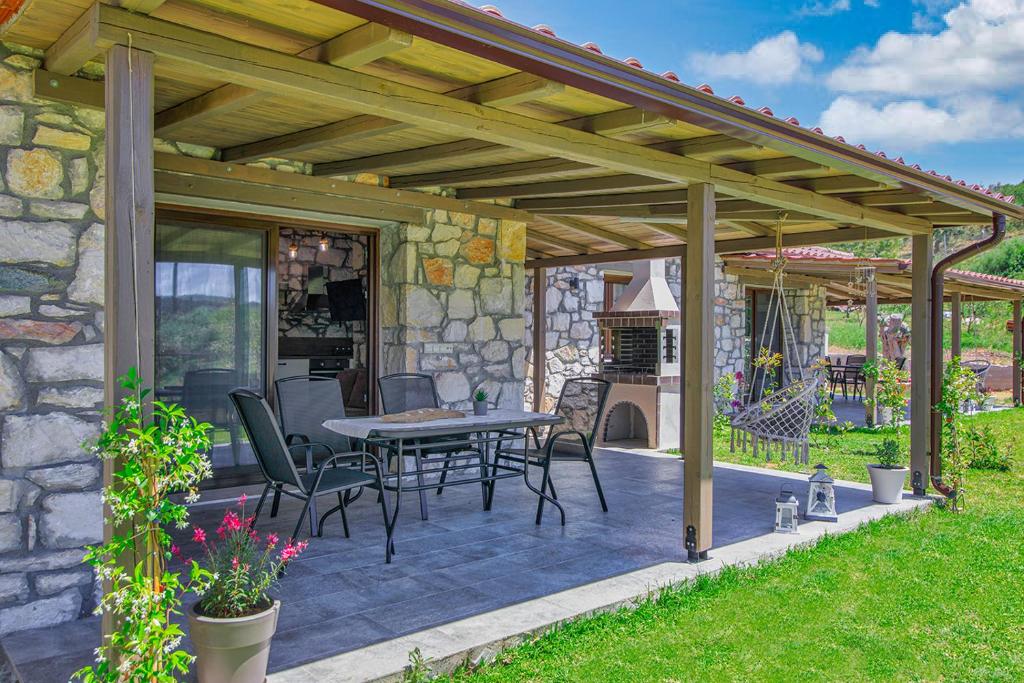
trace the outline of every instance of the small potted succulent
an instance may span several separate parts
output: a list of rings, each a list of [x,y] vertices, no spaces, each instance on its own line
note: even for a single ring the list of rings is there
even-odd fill
[[[478,389],[475,393],[473,403],[474,415],[481,416],[487,415],[488,411],[488,393],[482,389]]]
[[[217,540],[210,539],[202,528],[195,528],[193,540],[202,546],[213,578],[199,601],[189,611],[190,634],[197,656],[197,672],[200,683],[261,683],[265,681],[271,639],[276,630],[280,603],[268,594],[289,562],[305,549],[307,542],[287,542],[279,550],[280,540],[273,532],[262,538],[249,526],[253,518],[245,516],[245,495],[239,499],[239,512],[228,508],[216,533]]]
[[[903,488],[909,469],[901,464],[901,455],[899,442],[893,438],[886,438],[880,445],[876,446],[876,455],[879,463],[867,465],[872,487],[873,499],[877,502],[885,504],[893,504],[899,502],[902,498]]]

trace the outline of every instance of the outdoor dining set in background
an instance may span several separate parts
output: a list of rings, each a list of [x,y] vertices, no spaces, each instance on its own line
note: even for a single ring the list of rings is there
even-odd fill
[[[428,520],[427,492],[435,491],[438,496],[449,486],[480,484],[483,510],[491,510],[499,480],[519,478],[538,498],[534,522],[541,524],[545,503],[557,508],[563,526],[567,515],[558,498],[551,464],[566,461],[588,464],[602,510],[608,510],[593,456],[594,443],[610,386],[605,380],[593,378],[570,379],[563,387],[552,414],[510,409],[493,409],[480,416],[441,408],[432,376],[402,372],[378,379],[383,416],[346,417],[339,382],[331,378],[310,376],[284,378],[275,381],[275,412],[265,398],[247,389],[233,389],[229,394],[266,483],[251,522],[256,525],[268,498],[272,498],[270,516],[277,516],[282,495],[303,502],[292,536],[297,538],[307,517],[311,536],[322,536],[328,516],[339,512],[345,537],[350,535],[347,508],[361,497],[376,497],[386,529],[385,560],[390,563],[396,549],[394,540],[403,493],[417,493],[421,519]],[[327,512],[317,513],[317,498],[330,495],[337,501]],[[540,480],[530,480],[532,467]]]

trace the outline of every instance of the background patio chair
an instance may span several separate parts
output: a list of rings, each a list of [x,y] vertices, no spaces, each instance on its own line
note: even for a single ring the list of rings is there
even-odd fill
[[[837,384],[842,387],[843,398],[848,400],[848,389],[852,386],[853,399],[857,398],[859,393],[863,396],[863,387],[866,381],[866,378],[863,371],[863,367],[867,360],[865,355],[856,355],[852,354],[847,356],[842,368],[834,372],[836,381],[833,385],[831,397],[834,398],[834,389]]]
[[[385,414],[392,414],[412,410],[427,408],[439,408],[440,404],[433,377],[427,374],[409,373],[396,373],[378,379],[378,384],[382,409]],[[422,447],[413,451],[417,470],[422,470],[423,463],[443,462],[437,494],[442,495],[452,458],[457,457],[473,457],[467,454],[475,454],[484,466],[483,456],[480,449],[472,449],[465,446],[445,446],[445,442],[466,442],[469,438],[468,433],[458,435],[442,436],[416,440],[414,444]],[[425,491],[421,490],[419,494],[422,520],[428,519]],[[424,481],[422,472],[417,475],[417,483],[422,486]],[[395,452],[389,452],[389,456]]]
[[[317,525],[313,515],[309,515],[310,535],[322,536],[324,520],[335,511],[340,511],[345,529],[345,536],[349,536],[343,494],[354,489],[369,486],[383,490],[383,472],[379,460],[371,454],[364,452],[335,454],[329,445],[320,443],[305,443],[288,446],[270,407],[260,395],[246,389],[236,389],[229,393],[266,482],[250,524],[255,524],[270,490],[274,489],[305,502],[291,538],[295,539],[315,497],[324,494],[336,493],[339,504],[322,515]],[[295,466],[292,450],[313,445],[328,452],[328,458],[312,471],[300,474]],[[386,496],[381,495],[380,502],[386,527],[388,517]]]
[[[987,374],[991,366],[991,361],[980,359],[975,360],[966,360],[961,362],[961,366],[972,371],[975,376],[975,388],[979,395],[983,395],[985,392]],[[968,401],[968,405],[964,408],[969,410],[971,401]],[[980,401],[977,407],[977,410],[981,408]]]
[[[186,371],[183,378],[181,403],[189,415],[201,422],[206,422],[228,431],[233,464],[237,466],[240,462],[240,444],[237,420],[228,397],[228,393],[239,386],[238,374],[234,369],[216,368],[205,368]]]
[[[333,453],[345,453],[353,450],[350,438],[322,427],[324,420],[346,418],[343,400],[342,387],[336,379],[319,376],[297,376],[275,380],[275,389],[277,413],[286,444],[290,447],[300,444],[310,444],[319,443],[328,445]],[[317,462],[321,462],[330,456],[326,450],[309,445],[302,451],[295,447],[292,452],[293,458],[299,458],[304,470],[312,471]],[[274,494],[271,517],[275,517],[278,510],[281,493],[278,488]]]
[[[536,431],[532,429],[528,431],[525,459],[522,448],[502,448],[500,444],[495,453],[495,460],[502,459],[521,464],[543,467],[541,490],[550,493],[553,498],[557,498],[550,470],[552,461],[565,461],[582,462],[588,464],[603,511],[607,512],[608,508],[593,457],[593,449],[611,385],[607,380],[594,378],[575,378],[565,381],[553,413],[564,418],[565,422],[550,429],[542,443]],[[545,500],[539,498],[535,523],[540,524]],[[493,497],[493,483],[489,494]],[[533,447],[528,446],[532,436]]]

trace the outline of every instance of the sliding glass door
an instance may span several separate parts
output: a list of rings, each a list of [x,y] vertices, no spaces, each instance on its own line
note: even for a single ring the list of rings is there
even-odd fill
[[[245,387],[266,394],[267,292],[268,232],[256,229],[241,229],[201,223],[157,221],[155,243],[156,334],[155,339],[155,391],[158,399],[180,402],[194,418],[213,424],[215,445],[211,456],[218,485],[233,480],[244,480],[256,465],[227,395],[235,387]]]

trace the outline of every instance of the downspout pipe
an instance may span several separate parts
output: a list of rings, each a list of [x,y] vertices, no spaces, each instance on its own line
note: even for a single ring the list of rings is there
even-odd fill
[[[1001,214],[993,214],[991,234],[979,241],[971,244],[947,256],[934,267],[931,276],[931,322],[930,397],[931,401],[930,448],[931,485],[940,493],[947,497],[953,497],[956,493],[952,488],[943,482],[941,473],[942,417],[937,408],[942,396],[943,366],[943,327],[944,275],[949,268],[971,256],[991,248],[1003,240],[1006,230],[1006,217]]]

